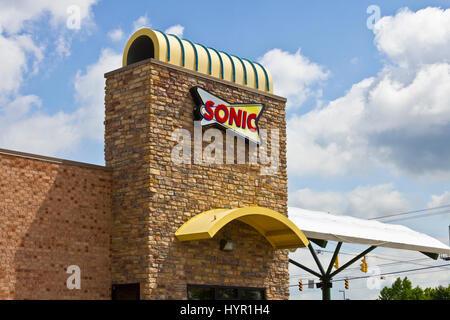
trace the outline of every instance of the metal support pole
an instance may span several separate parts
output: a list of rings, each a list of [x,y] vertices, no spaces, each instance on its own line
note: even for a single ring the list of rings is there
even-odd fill
[[[324,278],[320,279],[322,280],[322,300],[331,300],[331,287],[330,289],[331,283],[331,278]]]
[[[289,258],[289,262],[306,271],[312,274],[320,279],[322,283],[322,300],[331,300],[331,282],[333,277],[337,274],[342,271],[350,265],[376,248],[376,246],[372,246],[367,249],[360,254],[355,257],[338,269],[331,273],[332,267],[342,245],[342,242],[339,242],[336,248],[332,258],[329,265],[326,274],[316,254],[314,249],[310,243],[308,247],[314,259],[320,270],[320,274],[305,266]]]
[[[318,273],[303,265],[291,259],[289,259],[289,262],[306,271],[314,275],[319,278],[320,278],[323,276]]]
[[[360,254],[355,257],[341,267],[330,274],[330,277],[333,277],[337,274],[342,271],[350,265],[364,256],[376,248],[376,246],[371,246]]]
[[[316,263],[319,268],[321,274],[324,275],[325,275],[325,272],[320,261],[317,256],[314,249],[311,244],[312,243],[309,243],[308,248],[310,251]]]
[[[329,275],[331,272],[333,266],[335,262],[337,256],[339,252],[342,245],[342,242],[339,242],[337,245],[331,260],[327,270],[326,275]]]

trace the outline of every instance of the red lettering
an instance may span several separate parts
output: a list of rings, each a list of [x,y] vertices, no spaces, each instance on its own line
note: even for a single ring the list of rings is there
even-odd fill
[[[257,115],[254,113],[253,113],[249,115],[247,119],[247,125],[249,129],[249,130],[254,131],[256,131],[257,130],[256,125],[256,121]],[[255,126],[253,126],[252,120],[254,120]]]
[[[243,113],[242,126],[243,129],[247,128],[246,127],[247,113],[245,110]]]
[[[217,106],[215,110],[215,117],[217,121],[221,123],[225,123],[227,121],[229,114],[228,109],[225,105],[221,104]],[[220,115],[220,111],[222,110],[224,111],[224,115],[222,116]]]
[[[242,110],[238,110],[238,114],[236,114],[235,108],[232,107],[230,110],[229,125],[233,125],[233,121],[235,122],[237,127],[241,127],[241,122]]]
[[[252,131],[256,131],[257,129],[256,123],[257,117],[257,113],[252,113],[248,114],[247,111],[240,110],[239,108],[236,112],[236,108],[232,107],[228,107],[224,104],[220,104],[215,107],[213,101],[207,101],[204,106],[205,110],[203,118],[209,121],[214,119],[218,122],[223,124],[227,122],[231,127],[234,123],[238,127],[243,129],[247,128]]]
[[[214,117],[214,112],[212,108],[214,106],[214,102],[210,101],[207,101],[205,105],[205,111],[207,111],[203,114],[203,118],[207,120],[212,120]]]

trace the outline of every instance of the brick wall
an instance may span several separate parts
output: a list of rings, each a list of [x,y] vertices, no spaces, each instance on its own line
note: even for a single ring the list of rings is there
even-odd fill
[[[0,299],[110,299],[110,195],[111,173],[105,168],[75,163],[63,160],[24,156],[13,152],[6,154],[0,151]],[[66,274],[66,268],[70,265],[78,265],[81,270],[81,290],[67,290],[66,281],[70,274]]]
[[[112,168],[112,283],[141,283],[141,297],[147,299],[186,299],[186,284],[200,284],[266,287],[268,299],[287,299],[289,295],[288,284],[288,259],[287,250],[273,250],[269,243],[254,229],[240,222],[233,222],[226,226],[211,240],[194,241],[181,243],[175,239],[174,233],[184,222],[197,214],[210,209],[240,207],[257,204],[287,215],[287,196],[285,99],[246,88],[153,60],[147,60],[106,74],[105,158],[107,167]],[[176,143],[170,139],[174,129],[185,128],[193,134],[194,125],[192,117],[194,102],[188,89],[197,85],[226,100],[235,103],[261,102],[265,104],[265,109],[259,121],[260,128],[276,128],[280,130],[280,166],[277,175],[261,176],[259,165],[240,164],[230,165],[174,165],[171,160],[171,150]],[[230,237],[238,242],[236,250],[230,253],[220,252],[219,241],[222,236]]]

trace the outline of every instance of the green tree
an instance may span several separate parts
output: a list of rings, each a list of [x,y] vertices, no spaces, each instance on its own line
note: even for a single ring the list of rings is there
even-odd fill
[[[443,286],[440,286],[436,288],[427,288],[423,291],[425,295],[428,300],[450,300],[450,283],[447,288]]]
[[[406,276],[403,280],[398,277],[391,287],[384,287],[381,291],[378,300],[450,300],[450,285],[446,288],[442,286],[435,288],[429,288],[423,289],[417,286],[414,289],[410,280]]]

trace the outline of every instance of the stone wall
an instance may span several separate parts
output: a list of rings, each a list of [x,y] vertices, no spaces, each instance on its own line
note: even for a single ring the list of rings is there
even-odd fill
[[[0,150],[0,299],[109,299],[111,282],[110,271],[110,190],[111,184],[110,172],[103,167],[83,164],[56,159]],[[69,276],[66,272],[69,265],[78,265],[81,271],[81,290],[69,290],[66,285],[66,281]]]
[[[230,83],[151,59],[106,74],[106,85],[105,154],[106,166],[112,168],[112,280],[115,284],[141,282],[141,299],[186,299],[186,284],[226,285],[267,288],[266,294],[268,299],[287,299],[289,295],[288,284],[288,259],[287,250],[273,250],[269,243],[254,229],[240,222],[233,222],[226,226],[211,240],[178,242],[173,234],[187,220],[204,211],[216,208],[229,208],[256,205],[267,207],[287,215],[286,134],[285,99]],[[173,130],[181,128],[194,132],[193,112],[194,102],[189,91],[192,86],[200,86],[223,99],[235,103],[264,102],[265,109],[259,121],[259,128],[280,130],[280,164],[278,172],[273,175],[260,175],[260,165],[236,164],[195,165],[191,164],[174,165],[171,160],[171,150],[176,143],[171,138]],[[227,253],[219,250],[219,239],[225,236],[237,241],[237,250]]]

